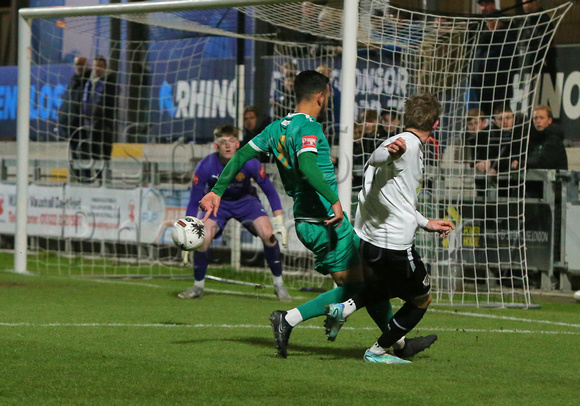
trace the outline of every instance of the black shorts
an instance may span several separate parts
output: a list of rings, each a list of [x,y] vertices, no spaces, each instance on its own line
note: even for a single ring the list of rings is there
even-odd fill
[[[422,261],[414,246],[406,250],[393,250],[377,247],[372,244],[361,239],[360,245],[360,249],[363,265],[373,270],[374,277],[381,287],[387,293],[389,298],[398,297],[406,301],[428,294],[431,287],[430,282],[430,278]]]

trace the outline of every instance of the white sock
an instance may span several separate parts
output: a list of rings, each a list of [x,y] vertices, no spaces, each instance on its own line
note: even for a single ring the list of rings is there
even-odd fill
[[[379,343],[376,343],[368,350],[372,353],[376,355],[382,355],[386,353],[386,352],[382,347],[377,344]]]
[[[274,276],[273,274],[273,282],[274,286],[279,286],[283,285],[283,279],[281,275],[279,276]]]
[[[286,315],[285,318],[288,323],[293,327],[303,321],[303,318],[300,312],[297,308],[292,308],[294,309],[289,310]]]
[[[392,348],[395,350],[400,350],[404,348],[405,344],[405,336],[402,337],[402,338],[397,341],[397,342],[392,345]]]
[[[345,318],[349,316],[357,310],[355,303],[353,299],[349,299],[345,302],[343,302],[344,307],[343,312],[343,317],[345,317]]]
[[[197,281],[194,282],[194,286],[196,286],[202,289],[204,289],[205,285],[205,279],[204,279],[200,281],[195,280]]]

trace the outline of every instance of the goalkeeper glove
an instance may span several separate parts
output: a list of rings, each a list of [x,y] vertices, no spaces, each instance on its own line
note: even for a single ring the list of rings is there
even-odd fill
[[[189,264],[189,256],[190,252],[188,251],[183,250],[181,251],[182,261],[183,265],[186,266]]]
[[[282,247],[287,248],[288,242],[288,232],[284,225],[283,217],[282,215],[278,215],[273,217],[274,234],[279,234],[281,238]]]

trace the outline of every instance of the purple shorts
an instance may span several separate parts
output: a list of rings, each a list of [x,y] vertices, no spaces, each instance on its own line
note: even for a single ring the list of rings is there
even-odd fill
[[[255,236],[257,236],[257,234],[253,228],[253,221],[258,218],[264,216],[269,216],[258,198],[252,195],[248,195],[238,200],[232,201],[227,201],[221,200],[217,215],[215,217],[212,213],[209,218],[215,221],[220,229],[216,234],[216,238],[222,233],[228,221],[233,218],[238,221]]]

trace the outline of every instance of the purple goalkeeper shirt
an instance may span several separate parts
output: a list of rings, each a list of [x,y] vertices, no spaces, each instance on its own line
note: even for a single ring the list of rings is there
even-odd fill
[[[248,196],[252,196],[257,197],[257,193],[256,188],[252,186],[251,179],[255,180],[265,194],[270,204],[272,211],[281,210],[282,208],[280,199],[278,194],[268,177],[263,166],[258,160],[254,158],[248,161],[242,168],[229,185],[223,195],[221,200],[225,202],[229,201],[234,202]],[[199,202],[205,194],[212,189],[223,170],[224,166],[219,159],[219,153],[216,152],[205,157],[198,163],[195,169],[192,181],[192,187],[186,215],[191,216],[196,216],[198,211]]]

